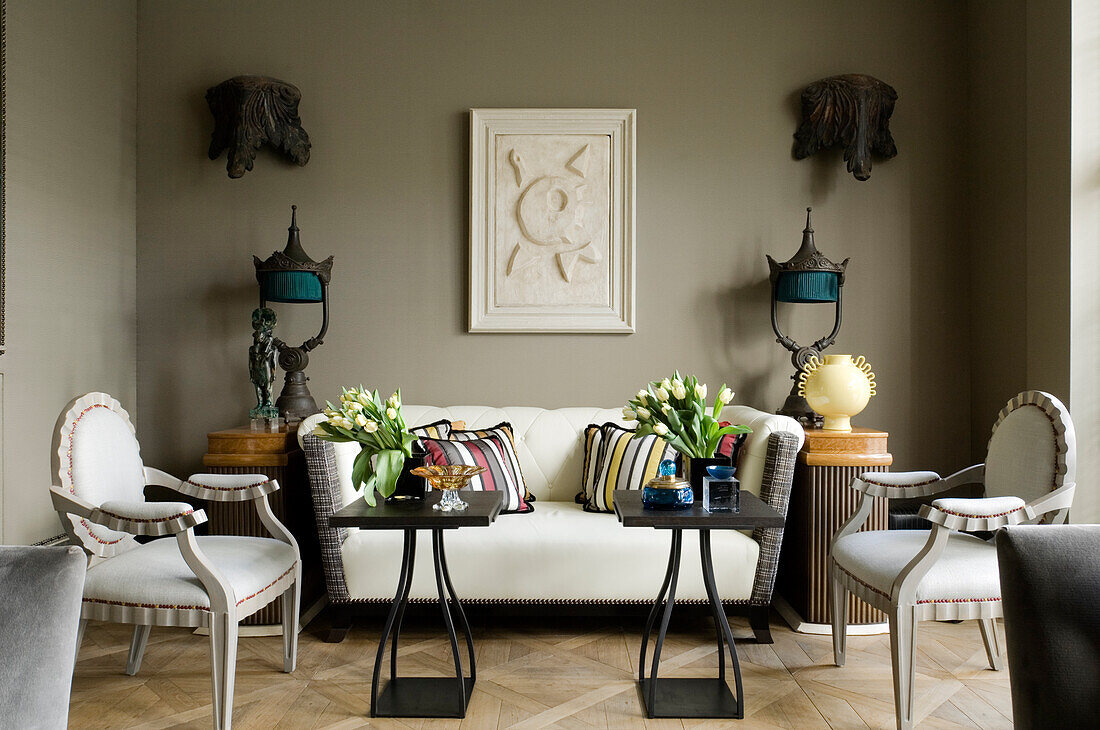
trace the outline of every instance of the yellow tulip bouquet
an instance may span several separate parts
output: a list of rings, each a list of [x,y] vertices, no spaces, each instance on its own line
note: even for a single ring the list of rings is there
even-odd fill
[[[743,425],[722,425],[719,420],[723,407],[732,401],[734,392],[723,384],[708,412],[706,401],[708,388],[693,375],[683,379],[677,370],[673,377],[651,382],[647,389],[639,390],[623,409],[624,420],[639,422],[634,439],[653,434],[665,439],[678,452],[689,458],[710,458],[714,456],[723,436],[730,434],[749,434],[751,429]]]
[[[412,457],[412,447],[417,438],[409,432],[402,415],[400,389],[383,402],[377,390],[369,391],[361,386],[357,389],[343,389],[338,408],[329,402],[324,410],[326,420],[319,422],[316,434],[321,439],[333,442],[359,442],[361,449],[353,462],[352,482],[355,489],[365,484],[363,495],[368,505],[375,506],[375,490],[385,498],[393,494],[406,457]]]

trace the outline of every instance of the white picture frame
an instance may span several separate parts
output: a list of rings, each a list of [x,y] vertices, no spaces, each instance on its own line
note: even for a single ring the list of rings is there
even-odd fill
[[[470,264],[469,333],[633,333],[635,329],[635,262],[636,110],[632,109],[470,109]]]

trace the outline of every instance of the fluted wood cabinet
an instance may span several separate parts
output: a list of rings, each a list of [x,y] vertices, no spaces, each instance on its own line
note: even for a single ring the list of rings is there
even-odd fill
[[[828,549],[832,536],[855,510],[859,494],[849,486],[853,478],[866,471],[887,471],[892,463],[892,457],[888,450],[888,433],[868,428],[854,428],[849,432],[827,431],[823,429],[807,429],[805,443],[798,457],[790,501],[778,576],[778,591],[787,605],[779,610],[794,628],[824,634],[830,622],[828,599]],[[866,624],[881,624],[887,620],[885,615],[852,595],[849,607],[849,624],[854,627]],[[887,500],[879,499],[863,529],[883,530],[888,528]],[[787,615],[789,607],[801,622]]]
[[[302,613],[323,594],[323,575],[320,563],[320,552],[304,455],[297,442],[297,423],[276,432],[253,431],[247,426],[208,433],[208,451],[203,458],[204,469],[211,473],[234,474],[260,473],[278,481],[281,489],[268,497],[275,515],[287,526],[298,542],[303,564],[301,600]],[[269,537],[251,502],[209,502],[206,506],[210,534],[257,536]],[[273,625],[282,622],[279,602],[275,601],[241,623],[248,625]]]

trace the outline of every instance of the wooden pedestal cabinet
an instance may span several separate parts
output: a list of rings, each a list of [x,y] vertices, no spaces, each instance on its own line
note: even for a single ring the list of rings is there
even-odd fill
[[[278,481],[280,489],[268,497],[275,515],[291,532],[298,542],[302,560],[301,613],[305,612],[324,592],[319,546],[304,455],[297,443],[296,424],[276,432],[253,431],[247,426],[208,433],[208,451],[203,458],[204,469],[210,473],[233,474],[261,473]],[[252,502],[208,502],[206,506],[210,534],[257,536],[270,537],[260,521]],[[243,621],[244,625],[272,625],[281,623],[280,601],[275,601]]]
[[[830,621],[828,598],[828,549],[833,535],[855,510],[859,494],[849,486],[853,478],[866,471],[887,471],[893,459],[887,448],[888,433],[871,429],[854,428],[849,432],[828,431],[821,429],[807,429],[805,443],[798,457],[783,542],[778,577],[778,592],[804,624],[815,625],[801,629],[824,634]],[[886,615],[851,595],[849,609],[849,625],[880,624],[887,620]],[[887,499],[878,499],[863,529],[884,530],[888,528]]]

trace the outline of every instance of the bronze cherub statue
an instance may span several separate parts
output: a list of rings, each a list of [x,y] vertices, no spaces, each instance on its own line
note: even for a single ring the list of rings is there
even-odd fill
[[[249,374],[256,393],[257,406],[249,411],[250,418],[279,418],[279,412],[273,401],[273,383],[275,376],[277,344],[273,334],[273,329],[276,323],[276,315],[273,310],[264,307],[255,309],[252,314],[253,342],[249,349]]]
[[[889,129],[889,123],[897,96],[896,91],[888,84],[870,76],[861,74],[848,74],[821,79],[807,86],[801,94],[801,123],[794,136],[796,141],[794,155],[796,159],[804,159],[823,149],[843,144],[847,171],[861,182],[870,178],[872,152],[885,160],[896,156],[897,149]]]

